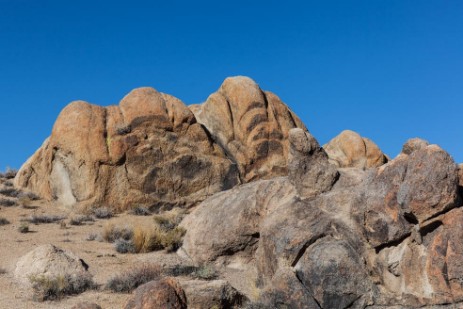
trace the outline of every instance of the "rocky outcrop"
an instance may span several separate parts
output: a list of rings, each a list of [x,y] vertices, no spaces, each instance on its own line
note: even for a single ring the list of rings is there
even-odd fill
[[[378,167],[386,163],[388,159],[386,155],[382,153],[378,146],[368,138],[362,137],[357,133],[349,130],[345,130],[325,145],[323,147],[329,157],[331,162],[339,167],[352,167],[364,169],[374,167]]]
[[[289,130],[293,128],[301,128],[305,130],[305,126],[293,112],[273,93],[261,90],[254,81],[246,77],[239,76],[226,79],[217,92],[209,96],[206,102],[201,105],[190,106],[198,121],[206,127],[213,137],[224,149],[229,157],[237,163],[243,183],[253,180],[287,175],[287,160],[289,147],[287,138]]]
[[[290,151],[295,153],[289,156],[289,176],[248,184],[206,199],[182,224],[187,230],[182,251],[196,263],[212,263],[237,268],[237,261],[246,261],[245,267],[253,269],[258,276],[256,284],[260,290],[256,304],[269,307],[290,304],[295,308],[384,308],[394,306],[415,308],[419,307],[463,302],[463,266],[463,248],[457,239],[461,239],[463,215],[457,165],[447,153],[437,146],[411,140],[404,145],[404,152],[388,163],[377,168],[341,168],[333,173],[325,153],[308,133],[295,129],[290,132]],[[336,182],[315,181],[316,177],[308,177],[313,170],[327,172]],[[300,183],[309,183],[310,194],[301,194]],[[302,161],[307,168],[292,168],[293,163]]]
[[[124,308],[127,309],[163,309],[167,308],[174,309],[186,309],[187,307],[185,293],[176,279],[171,277],[167,277],[159,280],[152,281],[142,285],[135,290],[131,298],[127,302]]]
[[[193,204],[216,192],[230,188],[239,183],[238,171],[234,163],[227,158],[220,146],[211,139],[208,132],[197,122],[193,114],[181,101],[169,95],[158,92],[151,88],[140,88],[132,91],[120,102],[119,106],[100,107],[80,101],[69,104],[60,114],[53,128],[51,136],[42,146],[23,166],[15,179],[16,186],[29,188],[43,197],[71,207],[74,203],[97,204],[104,204],[116,209],[125,209],[135,204],[141,204],[158,208]]]
[[[291,128],[305,128],[301,122],[278,97],[271,93],[262,91],[252,79],[241,77],[233,77],[225,80],[217,93],[212,94],[204,104],[187,107],[178,99],[150,88],[141,88],[131,91],[117,106],[101,107],[81,101],[71,102],[60,114],[54,126],[50,137],[22,167],[15,179],[15,186],[29,189],[45,198],[70,207],[78,203],[84,206],[105,205],[117,210],[123,210],[138,204],[160,209],[176,206],[188,207],[196,204],[214,193],[231,188],[240,183],[287,174],[288,133]]]

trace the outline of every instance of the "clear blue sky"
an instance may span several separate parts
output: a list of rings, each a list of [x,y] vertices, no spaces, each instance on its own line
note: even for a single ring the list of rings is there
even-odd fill
[[[226,76],[246,75],[257,81],[263,89],[273,91],[298,114],[322,145],[345,129],[352,129],[373,140],[389,155],[395,157],[408,137],[421,137],[446,149],[458,163],[463,161],[463,0],[431,1],[424,0],[304,1],[95,1],[0,0],[0,130],[1,134],[0,171],[9,166],[17,168],[36,150],[50,133],[53,124],[61,109],[72,100],[80,99],[103,105],[115,104],[134,87],[149,86],[178,97],[188,104],[201,102],[217,89]]]

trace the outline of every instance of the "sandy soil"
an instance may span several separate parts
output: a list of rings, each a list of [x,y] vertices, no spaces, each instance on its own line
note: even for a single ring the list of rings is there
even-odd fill
[[[16,263],[19,258],[36,247],[45,244],[52,244],[58,247],[72,251],[89,265],[89,270],[94,276],[95,282],[103,286],[111,276],[141,262],[149,262],[158,263],[165,267],[181,263],[180,259],[176,253],[155,252],[144,254],[120,254],[116,252],[112,244],[96,240],[90,241],[86,240],[89,234],[94,233],[100,234],[107,223],[112,222],[117,225],[151,225],[153,221],[151,216],[136,216],[128,214],[121,214],[107,220],[98,220],[79,226],[69,225],[69,219],[73,215],[70,211],[43,201],[32,202],[33,209],[27,209],[20,206],[4,207],[0,206],[0,217],[6,218],[11,223],[0,227],[0,268],[6,270],[5,274],[0,274],[0,308],[56,308],[65,309],[83,301],[94,302],[105,308],[122,308],[129,294],[120,294],[102,290],[94,291],[89,291],[79,295],[67,297],[58,301],[37,302],[32,300],[30,292],[26,290],[14,281],[14,272]],[[62,215],[67,216],[65,229],[57,223],[33,225],[29,223],[30,233],[19,233],[18,228],[22,220],[33,214]]]

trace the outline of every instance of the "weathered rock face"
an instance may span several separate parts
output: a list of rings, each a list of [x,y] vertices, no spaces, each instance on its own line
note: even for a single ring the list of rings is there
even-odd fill
[[[165,206],[194,204],[215,192],[230,188],[239,183],[238,169],[225,155],[221,148],[213,142],[204,128],[196,122],[195,117],[181,101],[171,96],[160,93],[151,88],[141,88],[132,91],[120,102],[119,106],[101,107],[79,101],[71,103],[62,111],[55,124],[51,136],[20,170],[15,180],[16,186],[29,188],[47,199],[53,199],[65,205],[72,205],[77,202],[106,204],[117,209],[124,209],[134,204],[139,204]]]
[[[31,286],[30,278],[36,276],[41,276],[53,278],[68,275],[74,275],[87,272],[88,265],[81,259],[71,252],[66,250],[61,249],[53,245],[43,245],[36,248],[22,257],[18,260],[14,274],[16,280],[24,286]]]
[[[124,308],[127,309],[163,309],[167,308],[172,309],[186,309],[187,307],[185,293],[176,279],[169,277],[163,279],[149,282],[139,287],[133,292],[133,296],[128,300]]]
[[[454,207],[459,203],[458,190],[458,168],[449,155],[436,145],[429,145],[414,151],[408,155],[404,154],[399,155],[396,159],[376,170],[372,170],[360,196],[359,207],[366,235],[371,244],[376,247],[399,240],[410,234],[412,226],[417,223],[421,224],[431,218]]]
[[[242,304],[244,303],[245,297],[230,285],[227,281],[221,280],[203,281],[205,280],[188,280],[182,281],[180,283],[186,295],[187,303],[189,309],[198,309],[209,308],[226,309],[241,308]]]
[[[190,107],[199,122],[206,126],[213,137],[225,150],[227,154],[238,165],[242,181],[247,182],[252,180],[287,175],[288,143],[287,139],[289,130],[293,128],[301,128],[305,130],[304,126],[297,116],[289,110],[287,106],[273,93],[262,91],[254,81],[246,77],[234,77],[226,79],[217,92],[213,94],[201,105],[194,105]]]
[[[364,169],[374,167],[378,167],[386,163],[388,159],[382,152],[377,145],[367,138],[361,137],[358,133],[349,130],[345,130],[325,145],[323,147],[330,159],[330,161],[339,167],[352,167]]]
[[[15,179],[15,186],[29,189],[45,198],[69,206],[79,203],[90,206],[94,204],[105,204],[116,209],[125,209],[136,203],[157,208],[194,205],[216,192],[231,188],[240,183],[287,174],[288,132],[291,128],[305,128],[299,119],[274,94],[262,91],[251,79],[243,77],[227,78],[218,92],[210,96],[206,103],[188,108],[178,99],[150,88],[135,89],[124,98],[118,106],[102,107],[79,101],[69,104],[60,114],[53,128],[51,136],[23,166]]]
[[[301,197],[306,198],[311,197],[330,190],[337,179],[339,175],[334,165],[328,162],[328,158],[325,152],[319,145],[314,137],[301,129],[292,129],[289,134],[290,150],[288,162],[289,174],[289,178]]]
[[[457,166],[448,154],[437,146],[410,140],[404,147],[405,151],[392,161],[377,168],[343,168],[338,170],[335,183],[319,187],[325,181],[315,181],[316,177],[308,177],[313,169],[330,173],[331,167],[326,168],[327,156],[310,135],[294,128],[290,133],[290,151],[295,151],[295,155],[289,157],[290,176],[272,180],[254,182],[214,196],[202,203],[183,223],[187,231],[182,251],[198,264],[214,262],[236,268],[236,256],[248,256],[246,267],[254,268],[258,276],[257,286],[261,289],[256,303],[269,307],[276,307],[280,304],[296,308],[357,308],[418,307],[463,302],[463,247],[461,243],[463,227],[463,211]],[[312,191],[304,196],[299,186],[304,180]],[[291,162],[305,161],[308,168],[292,168]]]
[[[203,264],[213,261],[219,257],[245,251],[251,254],[259,238],[260,224],[261,220],[278,205],[284,203],[294,195],[295,191],[287,179],[282,177],[269,180],[263,180],[244,185],[215,195],[205,201],[180,223],[187,231],[183,241],[183,245],[180,251],[185,254],[197,264]]]

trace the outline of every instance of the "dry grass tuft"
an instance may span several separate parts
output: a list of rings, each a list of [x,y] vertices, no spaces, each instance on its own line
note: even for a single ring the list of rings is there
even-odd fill
[[[31,276],[29,279],[32,284],[32,287],[34,291],[34,299],[37,301],[56,300],[61,298],[66,295],[72,295],[79,294],[87,290],[96,288],[97,286],[94,282],[91,274],[84,272],[82,273],[52,277],[42,275],[38,276]]]
[[[29,223],[38,225],[39,224],[48,224],[53,223],[60,222],[65,219],[66,219],[66,216],[58,215],[48,215],[44,214],[46,215],[32,215],[28,218],[23,220],[24,221],[29,222]]]
[[[157,264],[141,264],[123,272],[109,279],[106,284],[105,288],[110,290],[114,292],[123,293],[129,293],[135,289],[139,286],[150,281],[160,278],[162,271],[161,267]]]
[[[116,226],[113,222],[109,222],[104,226],[102,234],[103,241],[104,240],[108,242],[114,242],[119,239],[130,240],[132,239],[133,235],[133,231],[132,227],[128,226]]]

